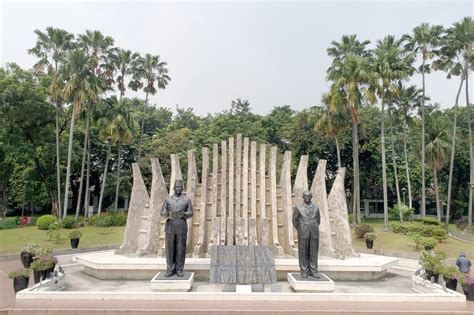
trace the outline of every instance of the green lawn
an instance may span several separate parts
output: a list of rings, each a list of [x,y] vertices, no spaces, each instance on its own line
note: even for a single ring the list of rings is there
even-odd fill
[[[383,229],[383,219],[369,219],[365,222],[374,227],[377,238],[374,242],[374,249],[388,250],[401,252],[414,253],[421,252],[421,249],[416,250],[415,244],[408,236],[401,234],[393,233],[389,230],[387,233]],[[448,238],[448,239],[437,245],[435,249],[446,253],[451,258],[456,258],[461,251],[466,253],[467,257],[474,258],[474,246],[470,244],[456,240],[452,238]],[[366,248],[365,241],[364,239],[360,239],[355,237],[354,229],[352,229],[352,239],[354,248]],[[456,229],[454,225],[450,225],[450,229]]]
[[[37,244],[42,247],[50,247],[56,249],[65,249],[70,248],[70,245],[68,235],[71,229],[60,229],[61,240],[57,243],[48,240],[49,238],[46,230],[40,230],[35,226],[24,227],[4,230],[0,230],[0,255],[11,254],[19,254],[22,246],[32,242]],[[122,243],[124,227],[101,227],[88,226],[79,228],[83,235],[80,241],[79,248],[93,247],[95,246]]]

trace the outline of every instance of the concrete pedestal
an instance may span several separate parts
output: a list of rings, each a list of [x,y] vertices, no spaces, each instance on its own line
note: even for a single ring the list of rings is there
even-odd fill
[[[319,273],[320,277],[319,279],[314,277],[309,276],[306,278],[301,277],[300,273],[287,273],[287,279],[290,285],[294,291],[299,292],[333,292],[335,289],[335,282],[326,276],[325,274]]]
[[[191,290],[194,279],[194,272],[185,272],[183,277],[178,277],[174,275],[170,277],[165,277],[165,272],[158,272],[155,276],[150,282],[152,290],[156,291],[165,292],[186,292]]]

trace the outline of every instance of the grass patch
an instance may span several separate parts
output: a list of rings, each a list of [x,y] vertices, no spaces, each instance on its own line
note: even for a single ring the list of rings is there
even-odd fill
[[[68,235],[71,231],[70,229],[59,229],[61,241],[57,242],[49,241],[46,231],[39,230],[36,226],[26,226],[22,228],[16,229],[0,230],[0,255],[11,254],[19,254],[22,247],[27,244],[33,242],[42,247],[50,247],[54,249],[66,249],[71,248]],[[81,238],[79,247],[84,248],[104,245],[121,243],[123,238],[124,227],[101,227],[88,226],[80,228],[80,230],[83,234]]]
[[[422,249],[417,250],[414,242],[406,235],[391,232],[390,228],[389,226],[389,231],[384,231],[383,219],[369,219],[364,222],[374,227],[377,238],[374,242],[374,249],[388,250],[401,252],[416,253],[420,253]],[[451,258],[457,258],[460,252],[465,252],[468,257],[474,257],[474,247],[470,244],[456,240],[452,238],[448,238],[448,239],[438,244],[435,249],[446,253]],[[353,228],[351,228],[352,234],[352,241],[354,248],[366,248],[365,240],[360,238],[356,238],[355,233]],[[450,225],[450,229],[456,229],[454,224]]]

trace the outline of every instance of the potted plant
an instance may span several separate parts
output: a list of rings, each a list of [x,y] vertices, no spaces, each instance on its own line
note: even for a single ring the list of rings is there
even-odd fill
[[[55,265],[58,261],[56,257],[51,254],[47,254],[39,257],[32,262],[31,267],[32,271],[33,269],[34,275],[34,282],[37,283],[41,280],[45,280],[54,270]]]
[[[431,237],[423,237],[423,235],[420,239],[420,243],[424,248],[426,251],[430,251],[433,250],[438,243],[439,242],[435,239]]]
[[[372,249],[373,247],[374,240],[378,237],[377,236],[374,232],[368,232],[364,234],[364,236],[365,242],[368,249]]]
[[[21,248],[20,258],[22,263],[25,268],[29,268],[36,254],[39,247],[37,244],[31,243],[26,245]]]
[[[69,235],[70,243],[72,248],[77,248],[81,237],[82,237],[82,232],[79,230],[74,230],[69,233]]]
[[[429,280],[434,279],[434,283],[437,283],[439,278],[439,274],[441,274],[443,270],[443,261],[448,256],[443,252],[438,252],[433,250],[431,251],[423,251],[420,256],[420,265],[425,269],[426,275],[426,279]]]
[[[466,274],[466,275],[463,274],[458,280],[462,287],[463,291],[466,296],[466,300],[473,301],[474,301],[474,277]]]
[[[27,288],[29,283],[29,279],[30,271],[29,269],[19,269],[9,273],[8,276],[11,279],[13,279],[13,285],[15,293],[15,294],[20,291]]]
[[[456,291],[458,279],[459,277],[459,273],[458,269],[454,266],[443,266],[442,273],[447,288]]]

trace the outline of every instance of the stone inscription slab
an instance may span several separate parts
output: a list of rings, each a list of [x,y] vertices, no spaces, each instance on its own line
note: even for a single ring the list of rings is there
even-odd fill
[[[212,246],[211,250],[210,283],[241,284],[265,284],[276,283],[276,274],[274,258],[271,246],[254,245],[256,246]]]

